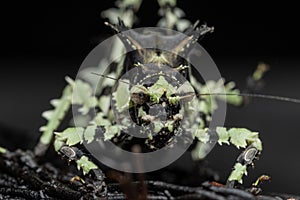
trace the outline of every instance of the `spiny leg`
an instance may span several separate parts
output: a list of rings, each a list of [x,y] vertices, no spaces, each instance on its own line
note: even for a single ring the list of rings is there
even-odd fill
[[[107,188],[104,180],[105,176],[101,169],[86,157],[84,152],[78,148],[74,146],[69,146],[65,145],[60,148],[59,152],[63,158],[67,159],[68,163],[69,162],[73,161],[77,163],[77,167],[83,169],[83,173],[86,174],[90,175],[92,179],[92,183],[86,184],[86,183],[85,180],[77,177],[76,179],[80,181],[88,186],[86,187],[91,187],[96,195],[99,197],[106,197],[107,193]],[[69,181],[75,180],[74,177]]]

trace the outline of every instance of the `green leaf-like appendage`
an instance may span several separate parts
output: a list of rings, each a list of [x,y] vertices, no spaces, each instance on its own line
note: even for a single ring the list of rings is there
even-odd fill
[[[162,27],[173,29],[174,28],[179,31],[182,32],[191,26],[191,22],[189,20],[183,19],[185,15],[184,11],[176,6],[176,0],[158,0],[158,2],[160,6],[159,14],[163,17],[158,21],[157,26]],[[168,5],[166,4],[173,5],[171,6],[175,8],[173,9],[169,9],[169,7],[164,5]]]
[[[212,112],[212,111],[211,107],[207,101],[205,101],[201,100],[199,103],[199,110],[202,110],[200,111],[207,115],[211,114]]]
[[[207,81],[205,85],[200,85],[200,96],[202,92],[204,94],[225,93],[224,82],[223,78],[218,81],[215,81],[211,80]],[[205,106],[204,106],[207,113],[208,114],[210,114],[214,112],[218,107],[216,100],[216,98],[219,98],[219,96],[213,95],[205,95],[201,96],[203,100],[201,101],[205,103]],[[199,88],[199,85],[198,86]]]
[[[234,169],[231,173],[228,179],[228,181],[238,181],[241,185],[243,181],[242,182],[242,177],[245,175],[247,175],[247,166],[245,165],[239,164],[241,163],[236,163],[234,167]]]
[[[92,88],[89,84],[82,81],[78,79],[79,80],[73,81],[71,78],[67,77],[66,79],[68,83],[72,86],[73,92],[72,100],[72,104],[77,104],[82,106],[79,110],[83,115],[87,114],[91,108],[94,108],[97,104],[97,99],[94,95],[93,97],[93,92]]]
[[[79,160],[76,161],[78,170],[82,169],[83,171],[83,173],[84,175],[89,173],[90,171],[90,170],[94,169],[98,169],[98,166],[93,163],[94,162],[89,161],[87,157],[86,156],[82,156]]]
[[[83,142],[83,138],[84,128],[78,127],[80,128],[68,128],[62,132],[57,132],[55,133],[57,137],[56,139],[60,141],[65,141],[67,145],[72,146]]]
[[[106,96],[104,95],[100,97],[99,100],[98,105],[100,109],[101,109],[103,113],[107,115],[109,111],[111,100],[110,96]]]
[[[136,16],[133,13],[138,11],[141,4],[142,0],[123,0],[121,1],[116,1],[116,6],[119,8],[111,8],[104,11],[101,14],[103,18],[108,18],[111,23],[113,24],[117,24],[118,22],[118,18],[122,19],[127,27],[132,27],[132,26],[135,21]],[[134,9],[126,9],[129,8],[129,7]]]
[[[253,132],[245,128],[232,128],[228,130],[224,127],[218,127],[217,126],[216,131],[219,137],[218,142],[221,146],[224,143],[228,144],[230,143],[237,147],[238,148],[245,148],[249,145],[253,145],[255,147],[260,151],[262,151],[262,143],[260,139],[259,138],[259,133],[257,132]]]
[[[94,138],[96,131],[96,126],[89,126],[85,129],[84,133],[84,137],[88,144],[92,142],[94,139]]]
[[[71,104],[72,89],[71,86],[67,85],[63,91],[63,96],[59,99],[51,100],[51,104],[54,106],[54,110],[47,111],[42,114],[43,117],[48,120],[48,121],[47,125],[41,127],[40,130],[42,133],[40,140],[41,143],[46,145],[50,144],[51,140],[52,140],[54,131],[59,127],[60,122],[65,115]]]
[[[104,129],[106,130],[104,134],[104,141],[106,141],[112,139],[115,135],[120,134],[121,130],[121,126],[117,125],[110,125],[112,126],[108,126]]]
[[[247,129],[243,128],[233,128],[229,130],[228,133],[230,137],[230,142],[236,146],[237,148],[241,148],[239,147],[245,148],[246,146],[257,138],[258,138],[258,133],[256,132],[252,132]]]
[[[211,144],[209,143],[204,143],[198,142],[195,148],[196,149],[193,149],[191,153],[193,160],[203,160],[207,155],[209,151],[210,149],[211,151]]]
[[[260,151],[262,151],[262,143],[260,139],[258,138],[254,138],[253,142],[250,144],[259,150]]]
[[[175,5],[176,7],[176,0],[158,0],[158,2],[161,8],[162,7],[163,7],[167,5],[168,4],[174,7]]]
[[[61,148],[62,147],[65,145],[65,142],[60,140],[56,138],[55,137],[54,144],[54,150],[58,152]]]
[[[6,153],[7,150],[5,148],[1,147],[0,148],[0,152],[1,154]]]
[[[112,125],[110,120],[107,119],[102,116],[104,116],[103,113],[98,113],[94,119],[91,123],[92,124],[97,126],[101,126],[105,128],[104,137],[104,141],[112,139],[116,134],[120,134],[121,130],[122,130],[122,126],[120,125]],[[86,137],[84,138],[87,140],[89,140]]]
[[[256,70],[255,71],[252,76],[252,78],[256,81],[258,81],[262,79],[264,75],[269,69],[269,65],[268,65],[264,63],[259,63]]]
[[[154,131],[153,129],[154,133],[152,134],[156,134],[160,131],[161,131],[162,128],[164,128],[164,124],[160,121],[159,120],[156,120],[152,121],[152,122],[154,126]]]
[[[101,113],[98,113],[91,123],[91,124],[99,126],[103,126],[105,127],[111,125],[111,121],[103,117],[104,115],[104,114],[100,112]]]
[[[197,129],[194,133],[194,135],[199,141],[203,143],[207,143],[209,141],[210,137],[208,133],[208,130],[206,129]]]
[[[119,84],[119,85],[116,91],[116,92],[113,93],[113,97],[116,102],[116,107],[118,111],[118,112],[122,112],[125,109],[129,107],[130,95],[129,84],[126,83],[127,81],[129,83],[129,81],[127,80],[122,80],[122,82],[117,83]]]
[[[229,140],[228,142],[229,138],[229,135],[226,128],[224,127],[217,127],[216,130],[217,133],[219,138],[218,141],[219,145],[222,145],[224,143],[229,145]]]
[[[176,89],[168,82],[166,80],[163,76],[159,76],[159,78],[152,86],[148,88],[149,95],[153,102],[159,103],[158,102],[162,95],[166,92],[167,97],[169,97],[176,92]]]
[[[222,100],[227,102],[225,103],[231,104],[235,106],[239,106],[241,105],[243,101],[243,97],[238,95],[239,94],[240,94],[239,90],[235,88],[235,83],[233,82],[229,82],[226,84],[224,84],[225,79],[221,79],[218,81],[212,81],[214,80],[207,81],[205,85],[200,85],[202,84],[197,83],[195,88],[202,93],[207,94],[211,93],[212,94],[218,94],[220,95],[203,96],[206,100],[207,104],[207,108],[211,114],[217,107],[216,103],[214,99],[216,98]],[[192,81],[194,85],[195,80],[193,78]],[[224,95],[226,94],[231,94],[229,95]],[[237,94],[237,95],[233,95],[233,94]]]
[[[240,95],[240,91],[238,89],[234,89],[236,85],[235,84],[234,82],[228,82],[225,86],[225,92],[231,95],[227,95],[226,96],[226,103],[231,104],[235,106],[239,106],[241,105],[243,101],[243,97],[238,95],[239,93]],[[219,99],[222,99],[221,95],[220,97],[219,95]],[[238,94],[236,95],[232,95],[233,94]],[[224,100],[224,95],[223,98]]]

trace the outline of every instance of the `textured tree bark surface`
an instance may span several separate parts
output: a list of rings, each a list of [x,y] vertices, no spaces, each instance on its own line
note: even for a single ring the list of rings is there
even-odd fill
[[[94,185],[98,183],[91,177],[85,177],[71,164],[69,165],[50,149],[45,157],[37,158],[31,150],[12,150],[20,146],[24,149],[33,149],[34,143],[30,137],[26,137],[26,133],[21,132],[7,128],[0,127],[0,145],[10,147],[11,151],[5,153],[0,155],[0,199],[64,199],[127,199],[134,200],[153,199],[157,200],[172,199],[214,199],[218,200],[231,199],[272,199],[276,200],[281,199],[300,199],[300,197],[282,194],[266,194],[259,192],[259,188],[229,188],[217,183],[208,181],[214,180],[217,175],[213,170],[209,169],[202,170],[202,178],[195,175],[191,176],[185,172],[167,169],[160,170],[159,172],[148,175],[133,175],[116,172],[107,171],[106,175],[107,189],[107,198],[98,197]],[[174,181],[162,181],[159,179],[164,173]],[[85,182],[80,181],[80,177],[84,177]],[[186,186],[178,185],[183,183]],[[188,177],[193,177],[190,181]],[[203,183],[198,184],[199,180]]]
[[[237,188],[229,188],[217,183],[209,182],[205,182],[198,187],[182,186],[154,180],[150,181],[145,181],[141,179],[138,181],[132,181],[130,176],[119,173],[109,176],[118,181],[117,183],[107,183],[107,198],[102,198],[97,196],[93,189],[93,182],[92,177],[85,177],[85,183],[73,177],[79,177],[75,173],[60,169],[47,162],[36,162],[36,159],[31,151],[25,151],[17,150],[13,152],[8,152],[0,156],[0,199],[90,199],[215,199],[219,200],[230,199],[280,199],[300,199],[300,197],[282,194],[269,194],[257,193],[259,189],[251,188],[247,189]]]

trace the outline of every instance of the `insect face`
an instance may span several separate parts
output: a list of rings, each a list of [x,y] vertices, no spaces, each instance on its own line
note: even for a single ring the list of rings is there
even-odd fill
[[[147,76],[140,81],[138,85],[132,87],[130,93],[131,101],[131,108],[135,109],[135,112],[138,112],[139,121],[147,123],[153,121],[158,120],[165,124],[168,120],[172,120],[174,114],[179,113],[180,108],[179,99],[176,95],[176,90],[178,82],[175,78],[161,72],[158,73],[152,74]]]

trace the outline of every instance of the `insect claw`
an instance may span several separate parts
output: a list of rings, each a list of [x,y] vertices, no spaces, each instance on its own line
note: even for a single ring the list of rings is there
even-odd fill
[[[117,32],[120,32],[118,28],[114,25],[108,22],[104,22],[105,25],[110,27],[112,29]]]
[[[75,182],[79,182],[83,184],[86,182],[80,177],[76,175],[77,176],[75,176],[70,179],[70,183],[73,184]]]
[[[256,181],[252,184],[254,187],[258,187],[260,185],[264,182],[269,181],[271,181],[271,177],[267,175],[260,175],[262,176],[258,177]]]
[[[120,33],[120,32],[128,30],[128,29],[124,23],[121,18],[118,17],[118,25],[115,25],[110,23],[106,21],[104,23],[105,25],[110,27],[112,29],[118,33]]]

